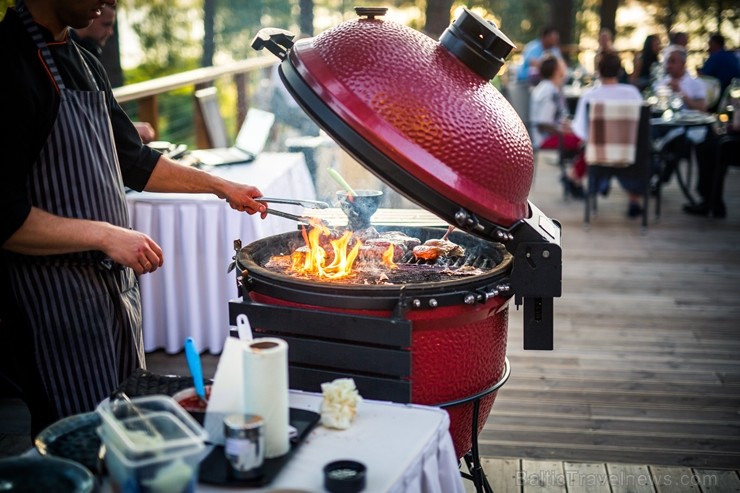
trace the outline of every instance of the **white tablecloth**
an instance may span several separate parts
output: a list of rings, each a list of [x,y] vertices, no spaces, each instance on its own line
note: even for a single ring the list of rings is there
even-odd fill
[[[270,215],[265,220],[232,210],[226,202],[211,194],[167,194],[142,192],[126,194],[133,228],[148,235],[161,246],[164,252],[164,266],[153,273],[140,277],[145,352],[162,348],[170,354],[182,350],[185,338],[193,337],[198,348],[215,354],[220,353],[229,331],[228,301],[238,296],[235,273],[226,273],[234,253],[233,242],[238,238],[245,245],[257,239],[297,229],[297,222]],[[229,179],[257,186],[265,196],[315,200],[316,192],[302,153],[263,153],[253,163],[216,168],[212,172]],[[300,207],[275,204],[273,208],[299,214]]]
[[[318,425],[309,435],[274,481],[265,489],[238,489],[234,491],[265,492],[323,492],[323,467],[330,462],[342,459],[361,461],[367,468],[367,483],[364,491],[374,493],[464,493],[464,488],[449,430],[449,417],[447,411],[434,407],[398,404],[375,401],[365,401],[360,404],[357,416],[349,430],[332,430]],[[290,391],[290,406],[318,412],[322,395],[296,391]],[[197,492],[223,492],[223,488],[199,484]]]
[[[215,493],[227,491],[240,491],[252,493],[318,493],[323,492],[323,467],[330,462],[343,459],[359,461],[366,466],[366,487],[363,491],[370,493],[464,493],[465,491],[449,429],[449,415],[445,410],[435,407],[364,400],[358,407],[358,414],[348,430],[332,430],[317,424],[275,479],[265,488],[223,487],[197,483],[197,493]],[[322,395],[290,390],[290,406],[318,412]],[[101,493],[109,493],[113,490],[106,480],[100,488]],[[38,457],[35,447],[23,455]]]

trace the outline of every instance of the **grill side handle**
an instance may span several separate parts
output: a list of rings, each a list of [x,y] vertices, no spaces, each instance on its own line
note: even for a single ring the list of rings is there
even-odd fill
[[[523,336],[523,346],[525,350],[553,350],[553,298],[561,296],[562,273],[561,226],[546,216],[530,202],[531,213],[529,217],[520,221],[509,230],[511,239],[504,244],[514,258],[510,282],[516,306],[524,305]]]

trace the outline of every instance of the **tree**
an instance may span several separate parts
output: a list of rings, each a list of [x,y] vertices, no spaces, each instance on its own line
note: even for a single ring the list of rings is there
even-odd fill
[[[204,14],[204,28],[203,51],[201,65],[205,67],[213,65],[213,59],[215,52],[215,41],[214,37],[216,8],[216,0],[204,0],[204,6],[203,10]]]
[[[438,39],[439,37],[450,24],[450,16],[453,0],[427,0],[425,15],[426,21],[423,31],[432,38]]]
[[[616,13],[621,0],[602,0],[599,7],[600,29],[609,29],[612,33],[616,33]]]

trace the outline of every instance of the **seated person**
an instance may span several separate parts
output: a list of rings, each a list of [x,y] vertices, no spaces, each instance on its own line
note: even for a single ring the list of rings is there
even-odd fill
[[[681,99],[685,108],[700,111],[706,111],[706,88],[703,81],[690,75],[686,68],[686,51],[678,45],[667,48],[667,57],[665,61],[666,76],[654,83],[654,90],[664,86],[670,88],[674,95],[678,95]],[[680,135],[665,145],[663,155],[668,156],[664,161],[661,176],[662,183],[667,183],[676,167],[681,159],[690,159],[691,143],[685,135]]]
[[[569,192],[575,198],[583,197],[582,179],[585,174],[585,162],[583,158],[582,143],[570,130],[567,107],[562,92],[562,88],[566,75],[566,68],[562,58],[550,55],[544,58],[540,65],[540,74],[542,79],[532,92],[530,103],[530,118],[532,126],[532,138],[534,147],[540,149],[560,149],[562,138],[562,150],[576,155],[575,162],[564,178]]]
[[[574,134],[584,142],[588,140],[589,125],[588,106],[591,101],[642,101],[642,97],[639,91],[634,85],[618,83],[618,77],[622,70],[621,60],[616,53],[605,53],[601,59],[598,69],[600,85],[584,93],[579,100],[572,126]],[[647,184],[643,182],[621,176],[617,176],[621,185],[628,194],[629,204],[627,213],[629,217],[639,217],[642,213],[642,195]],[[608,183],[599,184],[599,188],[604,194],[608,189]]]
[[[684,204],[683,211],[688,214],[702,216],[711,215],[716,218],[726,218],[726,207],[723,200],[724,182],[728,164],[732,162],[737,163],[740,155],[740,118],[738,118],[737,125],[733,125],[728,129],[728,134],[737,137],[733,142],[724,144],[723,153],[723,162],[717,162],[720,137],[713,129],[708,132],[707,138],[696,146],[696,153],[698,169],[698,177],[696,189],[702,201],[696,204]]]

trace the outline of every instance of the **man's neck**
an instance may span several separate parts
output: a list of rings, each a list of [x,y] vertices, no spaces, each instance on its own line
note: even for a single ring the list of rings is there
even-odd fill
[[[618,79],[615,77],[601,77],[600,80],[602,85],[615,85],[619,83]]]
[[[49,30],[56,41],[61,41],[67,38],[67,26],[62,24],[51,8],[49,7],[47,2],[36,0],[25,0],[26,7],[36,23],[44,27]]]

